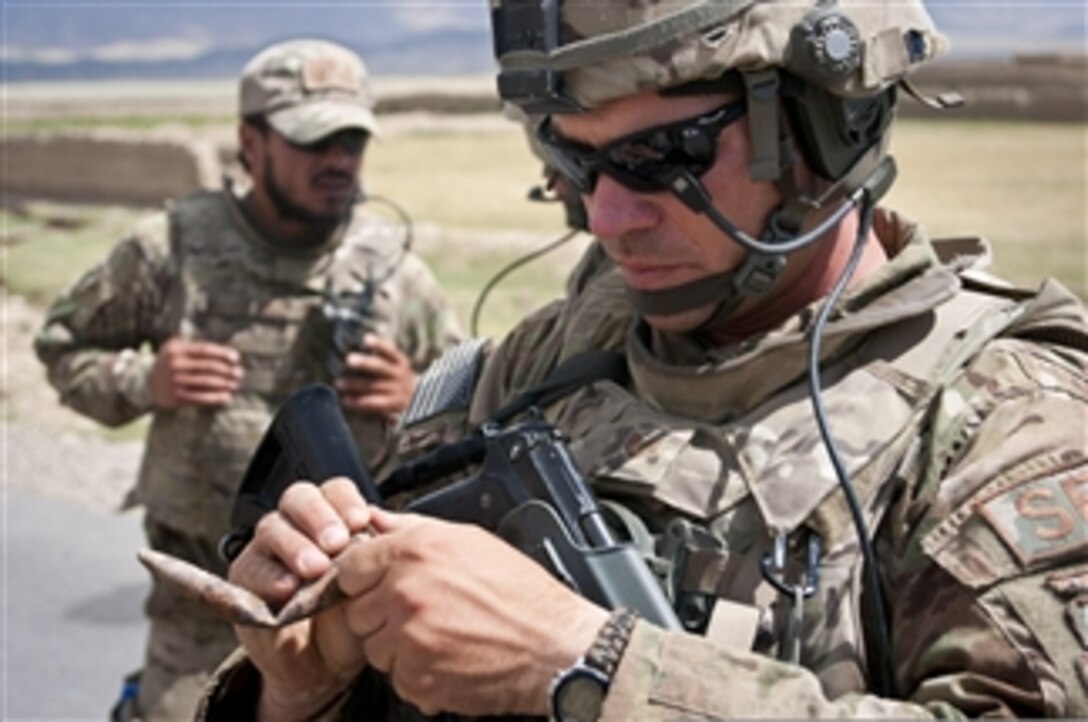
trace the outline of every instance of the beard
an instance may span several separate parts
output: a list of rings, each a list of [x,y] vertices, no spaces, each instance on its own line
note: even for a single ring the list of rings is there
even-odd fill
[[[266,155],[261,182],[264,190],[281,218],[309,227],[315,234],[326,235],[331,233],[350,218],[354,204],[354,198],[345,201],[340,208],[323,213],[312,211],[293,200],[276,180],[274,162],[271,155]]]

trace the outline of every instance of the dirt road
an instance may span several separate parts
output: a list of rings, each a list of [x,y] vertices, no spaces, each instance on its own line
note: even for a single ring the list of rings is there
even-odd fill
[[[31,346],[33,336],[41,324],[42,312],[26,304],[21,297],[5,294],[2,299],[3,312],[0,316],[0,331],[3,341],[5,367],[0,391],[5,404],[3,457],[5,482],[15,487],[26,488],[38,495],[75,502],[99,510],[116,510],[135,477],[142,445],[139,441],[109,443],[96,424],[59,405],[54,391],[47,384],[43,368],[34,356]]]

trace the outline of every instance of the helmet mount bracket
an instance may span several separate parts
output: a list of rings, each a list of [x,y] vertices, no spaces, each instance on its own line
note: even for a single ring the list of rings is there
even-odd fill
[[[529,115],[581,112],[582,108],[563,92],[563,74],[547,65],[548,57],[560,46],[559,27],[559,0],[505,0],[492,8],[493,48],[496,59],[506,56],[522,56],[528,61],[524,67],[502,68],[496,78],[499,97],[514,103]]]

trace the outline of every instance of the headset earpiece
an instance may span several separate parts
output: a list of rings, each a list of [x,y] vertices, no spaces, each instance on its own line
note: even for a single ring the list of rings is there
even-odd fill
[[[845,98],[834,95],[806,81],[784,72],[782,76],[781,97],[790,123],[800,142],[801,150],[810,166],[820,175],[831,180],[840,180],[865,153],[882,140],[893,118],[896,99],[895,87],[889,88],[876,95],[856,98]]]
[[[867,151],[881,141],[893,116],[896,92],[892,88],[870,96],[844,97],[833,94],[823,88],[839,84],[858,70],[862,61],[862,43],[859,31],[851,19],[832,7],[820,7],[808,13],[791,31],[789,57],[782,73],[781,96],[789,119],[807,162],[821,176],[836,181],[842,178]]]

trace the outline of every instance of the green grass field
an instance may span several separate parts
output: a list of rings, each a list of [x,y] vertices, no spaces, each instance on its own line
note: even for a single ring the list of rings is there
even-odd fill
[[[1086,184],[1088,126],[1081,124],[1037,124],[1002,122],[971,123],[910,121],[901,123],[891,148],[899,161],[900,177],[887,199],[888,204],[924,222],[933,236],[981,235],[989,239],[995,250],[995,270],[1010,280],[1033,287],[1043,276],[1055,276],[1083,298],[1088,298],[1086,275],[1086,249],[1088,245],[1088,199]]]
[[[1020,284],[1035,286],[1043,276],[1054,275],[1084,298],[1088,298],[1085,270],[1086,227],[1088,220],[1085,203],[1086,126],[1078,124],[1043,124],[906,120],[900,123],[891,148],[899,161],[900,176],[886,203],[923,222],[933,235],[979,234],[988,237],[996,249],[995,271]],[[527,202],[526,191],[539,180],[539,168],[518,129],[506,132],[446,133],[431,131],[392,136],[372,146],[365,163],[368,190],[398,200],[421,226],[438,229],[437,241],[418,246],[448,290],[466,326],[478,291],[491,275],[514,258],[564,231],[560,208]],[[26,215],[4,210],[1,219],[6,254],[3,281],[8,290],[43,305],[106,251],[126,226],[145,210],[30,203]],[[489,297],[480,331],[499,336],[522,314],[561,291],[563,278],[573,254],[569,251],[550,255],[509,276]]]

